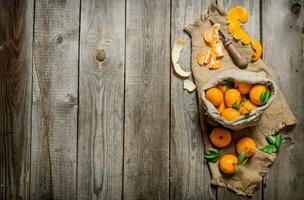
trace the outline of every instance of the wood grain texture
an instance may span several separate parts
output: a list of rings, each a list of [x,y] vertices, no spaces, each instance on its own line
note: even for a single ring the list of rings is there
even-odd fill
[[[57,1],[37,0],[35,4],[34,47],[34,72],[32,116],[32,127],[31,176],[31,199],[76,199],[76,170],[77,148],[77,108],[78,78],[78,51],[79,29],[79,1],[66,0],[64,1]]]
[[[32,67],[32,42],[33,36],[32,32],[33,28],[33,0],[17,1],[10,1],[0,0],[0,199],[28,199],[29,193],[30,158],[31,118]]]
[[[258,41],[260,40],[260,1],[255,0],[253,1],[231,0],[222,0],[217,2],[227,11],[231,8],[236,6],[240,6],[244,7],[248,12],[249,10],[250,16],[248,22],[244,25],[244,29],[249,33],[251,37]],[[217,192],[217,199],[225,199],[229,200],[236,199],[248,199],[248,198],[237,195],[236,193],[226,188],[218,187]],[[251,198],[249,199],[262,199],[262,183],[255,195]]]
[[[190,94],[185,90],[183,88],[183,80],[176,76],[172,69],[171,71],[171,104],[170,151],[170,199],[212,199],[212,196],[216,197],[215,189],[211,189],[210,180],[210,173],[207,164],[203,159],[204,151],[201,128],[199,122],[198,99],[195,91]],[[191,23],[198,17],[200,17],[202,10],[206,10],[210,2],[206,1],[186,0],[188,1],[178,0],[173,0],[171,6],[171,46],[177,38],[183,38],[187,41],[181,55],[181,59],[182,65],[186,70],[190,71],[191,61],[191,52],[190,37],[182,31],[185,25]]]
[[[303,121],[304,117],[304,87],[303,83],[304,77],[304,71],[303,67],[304,61],[304,9],[303,11],[304,1],[267,0],[263,2],[262,7],[263,19],[262,23],[263,27],[263,33],[264,59],[272,68],[277,82],[291,109],[297,118],[298,122],[294,128],[284,133],[285,141],[283,147],[280,151],[273,165],[270,169],[264,181],[264,199],[271,200],[279,200],[288,199],[293,200],[304,199],[304,193],[301,186],[304,184],[304,173],[303,169],[304,161],[303,155],[304,147],[303,148],[304,137],[303,133],[304,127]]]
[[[169,113],[170,101],[169,103],[170,91],[169,92],[170,79],[170,0],[164,0],[146,1],[138,0],[127,1],[126,16],[126,70],[125,101],[125,113],[124,178],[124,199],[169,199],[169,124],[170,118]]]
[[[92,0],[88,1],[82,1],[81,10],[80,62],[79,103],[79,130],[78,153],[78,199],[121,199],[122,193],[123,146],[124,88],[124,71],[125,37],[125,2],[118,0],[109,1],[97,0]],[[101,48],[106,52],[106,57],[105,61],[101,63],[95,62],[93,55],[97,48]]]

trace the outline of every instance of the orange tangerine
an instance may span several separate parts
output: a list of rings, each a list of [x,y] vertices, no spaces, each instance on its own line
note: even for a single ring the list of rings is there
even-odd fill
[[[228,121],[232,121],[238,118],[239,116],[240,118],[241,113],[237,110],[233,108],[228,108],[224,110],[221,114],[222,117]]]
[[[261,95],[262,93],[267,91],[267,87],[265,85],[259,84],[254,85],[252,88],[251,88],[249,96],[250,96],[250,99],[254,104],[259,105],[263,105],[263,102],[261,100]]]
[[[213,145],[217,147],[222,148],[227,147],[231,142],[232,138],[231,134],[227,129],[218,127],[213,129],[210,135],[210,140]]]
[[[222,172],[226,174],[231,174],[235,173],[236,169],[236,167],[238,164],[238,160],[236,156],[232,154],[228,153],[230,154],[226,154],[221,157],[219,161],[219,167]]]
[[[252,85],[247,83],[235,81],[235,88],[242,94],[247,94],[249,93],[252,86]]]
[[[256,109],[256,106],[249,100],[244,100],[246,101],[242,101],[241,106],[240,104],[239,112],[242,114],[248,114],[252,111]]]
[[[228,89],[227,85],[217,85],[216,87],[221,90],[223,94],[228,90]]]
[[[217,88],[213,87],[213,88],[208,89],[205,94],[206,94],[206,99],[210,101],[214,106],[219,106],[223,101],[223,93]]]
[[[219,104],[221,105],[217,107],[218,112],[221,114],[226,108],[224,101],[221,102],[223,103]]]
[[[244,152],[246,156],[246,157],[250,157],[254,155],[256,150],[256,143],[252,138],[248,137],[243,137],[239,139],[236,144],[236,150],[239,155],[242,152]]]
[[[233,104],[235,104],[240,105],[241,101],[241,95],[239,91],[235,89],[230,89],[226,91],[225,96],[225,102],[226,106],[231,108],[232,106],[233,108]]]

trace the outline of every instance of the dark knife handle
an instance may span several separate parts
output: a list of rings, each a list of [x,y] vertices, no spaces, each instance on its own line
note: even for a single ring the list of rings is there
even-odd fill
[[[229,54],[234,62],[238,67],[242,69],[246,68],[249,62],[246,58],[241,55],[232,43],[232,40],[226,39],[228,40],[224,40],[223,43]]]

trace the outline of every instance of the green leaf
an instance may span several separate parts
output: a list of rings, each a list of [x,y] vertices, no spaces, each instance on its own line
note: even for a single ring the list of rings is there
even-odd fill
[[[270,145],[266,145],[264,148],[260,149],[262,151],[269,154],[275,153],[277,150],[276,146],[272,144],[268,144]]]
[[[219,155],[223,154],[224,153],[224,149],[220,149],[219,151]]]
[[[238,110],[239,110],[240,106],[235,102],[232,104],[232,108],[234,108]]]
[[[220,155],[224,153],[224,150],[222,149],[218,150],[214,149],[210,149],[205,155],[204,157],[206,161],[213,163],[216,163],[219,159]]]
[[[204,157],[207,159],[212,159],[218,157],[218,154],[212,153],[207,153],[207,155],[206,153]]]
[[[214,153],[207,153],[204,157],[206,161],[214,163],[218,161],[219,157],[219,155]]]
[[[246,163],[248,159],[245,154],[244,152],[241,152],[238,157],[238,163],[241,165]]]
[[[210,149],[209,152],[217,154],[219,153],[219,150],[215,149]]]
[[[270,136],[266,136],[266,141],[267,139],[268,144],[275,144],[276,138],[277,137],[272,136],[268,135]]]
[[[219,157],[216,157],[216,158],[208,160],[208,162],[215,163],[219,160]]]
[[[275,142],[275,146],[279,149],[281,146],[283,142],[283,138],[281,134],[280,133],[276,135]]]
[[[241,102],[245,102],[249,100],[245,97],[242,97],[241,100]]]
[[[273,85],[273,83],[271,81],[267,81],[265,84],[265,85],[269,90]]]
[[[260,100],[261,100],[263,104],[266,104],[268,100],[269,100],[271,95],[270,91],[265,91],[267,92],[263,92],[260,96]]]
[[[233,87],[234,86],[234,82],[232,78],[228,78],[218,81],[218,84],[221,85],[227,86],[228,89]]]

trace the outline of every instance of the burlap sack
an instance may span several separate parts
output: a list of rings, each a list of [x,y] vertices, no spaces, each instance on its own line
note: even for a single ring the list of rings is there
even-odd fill
[[[238,69],[230,69],[232,70],[227,70],[221,73],[214,77],[210,78],[208,82],[203,86],[202,91],[202,95],[201,97],[203,106],[207,117],[208,123],[214,126],[221,125],[230,129],[235,130],[239,130],[245,128],[245,127],[256,126],[262,114],[271,104],[277,94],[277,88],[275,84],[271,79],[267,78],[265,72],[251,72]],[[226,79],[231,78],[238,81],[246,83],[254,84],[259,83],[265,84],[270,81],[273,84],[270,88],[271,94],[270,98],[265,105],[257,107],[254,111],[250,112],[250,114],[246,115],[242,115],[237,119],[233,121],[228,121],[221,117],[217,109],[211,102],[206,99],[205,95],[205,91],[210,88],[215,87],[221,81]]]
[[[238,69],[234,64],[226,51],[224,57],[220,60],[223,66],[217,70],[209,70],[208,67],[201,67],[196,60],[196,55],[201,49],[206,50],[209,48],[206,44],[202,42],[202,35],[205,31],[210,29],[211,26],[208,20],[209,17],[221,25],[222,30],[227,34],[226,27],[226,19],[225,14],[222,10],[218,9],[216,5],[211,5],[207,13],[203,15],[201,19],[197,19],[194,23],[186,26],[184,31],[188,32],[191,37],[192,47],[192,65],[191,67],[195,83],[196,83],[198,96],[202,97],[202,89],[208,80],[228,69]],[[253,195],[262,180],[262,176],[266,173],[268,168],[272,163],[276,155],[271,155],[261,152],[256,152],[256,153],[245,166],[241,166],[233,176],[227,177],[220,173],[217,163],[209,163],[212,178],[211,183],[217,185],[226,187],[231,189],[242,195]],[[257,126],[246,128],[239,131],[233,131],[233,140],[231,145],[225,149],[225,152],[235,153],[234,145],[236,140],[242,136],[247,135],[255,139],[258,149],[266,145],[265,135],[271,135],[276,133],[286,126],[295,124],[295,119],[284,99],[279,89],[278,88],[276,97],[269,108],[265,110]],[[203,138],[206,150],[207,150],[213,147],[208,139],[211,127],[207,127],[206,120],[205,111],[202,105],[202,101],[199,101],[200,117],[201,125],[203,133]],[[271,80],[271,70],[261,59],[256,62],[250,63],[245,71],[261,72],[265,72],[266,76]],[[235,46],[247,59],[251,59],[252,51],[250,45],[243,45],[234,41]]]

